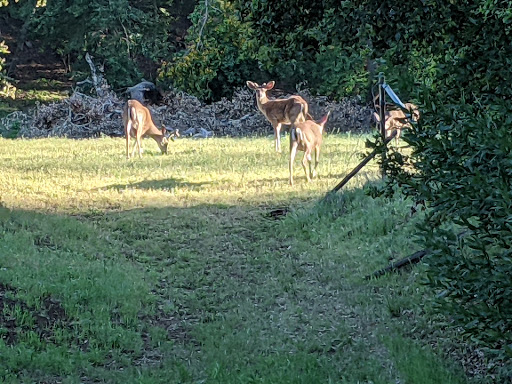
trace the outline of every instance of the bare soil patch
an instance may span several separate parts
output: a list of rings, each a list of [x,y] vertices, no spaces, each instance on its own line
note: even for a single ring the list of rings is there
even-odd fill
[[[7,345],[15,345],[21,334],[26,334],[31,331],[36,333],[42,341],[51,342],[56,328],[69,325],[70,322],[66,314],[59,301],[48,296],[41,299],[41,308],[37,309],[29,306],[24,302],[15,298],[16,290],[4,284],[0,284],[0,337],[4,340]],[[27,321],[26,316],[32,317]]]

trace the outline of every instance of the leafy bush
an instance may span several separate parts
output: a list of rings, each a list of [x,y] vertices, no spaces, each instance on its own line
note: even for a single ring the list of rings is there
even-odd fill
[[[421,123],[403,137],[414,149],[409,159],[397,153],[389,157],[388,165],[392,184],[398,183],[405,194],[426,203],[430,209],[418,233],[424,246],[429,249],[427,282],[438,291],[440,308],[473,339],[479,340],[501,357],[512,356],[512,281],[509,274],[512,269],[512,156],[512,108],[509,102],[512,92],[509,87],[512,77],[510,40],[512,11],[498,8],[493,2],[481,1],[450,4],[438,27],[439,32],[430,38],[431,49],[423,49],[412,67],[421,86],[416,89],[416,97],[423,101]],[[402,166],[402,162],[413,166],[413,170]],[[453,31],[457,19],[457,32]]]
[[[84,57],[87,51],[96,58],[95,62],[104,64],[106,79],[115,87],[131,85],[141,79],[141,68],[136,64],[141,57],[157,62],[169,56],[175,49],[174,44],[168,39],[170,24],[173,20],[166,8],[173,6],[170,0],[161,0],[153,2],[139,2],[134,5],[126,0],[116,0],[107,2],[79,0],[71,4],[64,0],[48,0],[45,6],[35,8],[30,20],[30,33],[63,56],[69,55],[75,64],[75,71],[89,73]]]
[[[407,97],[422,80],[431,86],[445,54],[451,55],[450,42],[458,32],[458,25],[467,22],[465,12],[473,10],[470,5],[460,5],[434,0],[423,1],[420,8],[414,2],[397,5],[376,0],[307,2],[295,0],[285,2],[251,1],[234,0],[230,1],[208,0],[199,3],[191,17],[193,26],[189,32],[188,50],[173,57],[161,72],[161,79],[203,98],[217,99],[230,93],[232,89],[243,85],[249,77],[257,81],[276,80],[284,87],[292,88],[299,83],[307,83],[311,90],[338,99],[351,95],[369,96],[369,85],[377,71],[385,72],[389,82],[397,86]]]
[[[253,59],[254,44],[248,37],[251,32],[248,24],[240,21],[239,14],[231,2],[218,2],[214,6],[208,2],[199,4],[191,16],[193,27],[189,32],[189,47],[186,51],[176,54],[173,60],[163,66],[160,72],[160,79],[199,97],[206,100],[218,99],[223,96],[230,96],[233,91],[233,84],[240,84],[250,76]]]
[[[5,97],[13,97],[13,91],[15,88],[10,84],[9,79],[6,74],[4,66],[6,61],[5,56],[10,53],[8,47],[4,41],[0,41],[0,96]]]
[[[347,5],[332,1],[323,4],[294,1],[285,2],[245,1],[238,0],[230,1],[211,0],[199,3],[191,17],[193,28],[189,31],[188,50],[175,56],[161,71],[161,79],[196,95],[202,98],[215,99],[232,94],[232,89],[244,85],[246,80],[265,81],[275,79],[285,87],[292,88],[299,83],[307,83],[313,91],[325,93],[337,98],[349,95],[365,93],[368,86],[367,60],[371,52],[366,40],[372,28],[357,31],[362,16],[348,12]],[[345,31],[350,38],[346,39],[341,38]]]
[[[512,173],[510,166],[512,147],[510,107],[504,104],[491,106],[463,104],[441,109],[438,113],[428,117],[424,127],[417,137],[409,140],[416,145],[414,159],[417,173],[400,180],[416,198],[428,201],[431,208],[420,232],[425,247],[431,249],[432,253],[427,262],[429,266],[428,283],[439,291],[442,306],[466,333],[484,342],[497,352],[512,354],[512,283],[510,276],[512,265]]]

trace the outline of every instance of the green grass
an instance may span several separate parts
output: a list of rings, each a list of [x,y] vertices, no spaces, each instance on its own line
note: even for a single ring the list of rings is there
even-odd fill
[[[418,282],[420,269],[371,281],[363,280],[367,274],[417,249],[413,241],[415,217],[411,217],[407,203],[399,199],[369,199],[360,189],[367,183],[377,180],[379,172],[374,163],[350,182],[346,190],[325,203],[319,199],[359,162],[366,138],[359,136],[326,136],[317,180],[308,184],[297,159],[294,188],[288,185],[287,153],[274,154],[271,138],[192,140],[176,140],[168,156],[161,156],[155,143],[146,138],[144,159],[126,160],[122,139],[73,140],[61,139],[27,140],[0,140],[0,196],[4,208],[0,209],[0,298],[4,298],[0,314],[0,382],[126,383],[434,383],[459,384],[468,382],[457,369],[457,362],[444,359],[439,349],[431,349],[429,337],[417,337],[404,329],[415,327],[429,334],[432,320],[425,305],[429,296]],[[268,212],[286,206],[290,213],[280,221],[271,219]]]

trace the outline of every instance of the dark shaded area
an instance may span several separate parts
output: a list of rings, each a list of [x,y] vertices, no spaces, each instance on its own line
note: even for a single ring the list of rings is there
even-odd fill
[[[0,41],[4,39],[11,53],[6,58],[7,75],[15,80],[15,85],[20,91],[41,90],[63,91],[71,89],[72,82],[66,67],[65,61],[53,52],[42,49],[41,44],[38,40],[17,41],[19,33],[22,27],[22,22],[9,17],[5,14],[0,14]],[[46,82],[41,80],[46,78]]]
[[[56,328],[69,326],[70,322],[64,310],[59,301],[49,296],[41,298],[41,308],[36,308],[30,307],[24,302],[16,298],[16,289],[0,283],[0,337],[4,340],[7,345],[12,345],[17,342],[21,334],[25,334],[31,331],[36,333],[42,341],[53,342],[53,336]],[[23,314],[24,319],[28,314],[33,320],[33,325],[30,326],[25,323],[21,323],[19,318],[15,316],[16,313]]]
[[[211,184],[206,182],[200,182],[196,183],[184,182],[179,179],[169,178],[162,180],[147,180],[136,183],[126,184],[117,184],[111,185],[107,187],[103,187],[100,189],[111,189],[122,190],[129,189],[152,190],[158,189],[165,190],[169,190],[178,187],[184,187],[182,186],[192,187],[195,189],[200,189],[204,185]]]

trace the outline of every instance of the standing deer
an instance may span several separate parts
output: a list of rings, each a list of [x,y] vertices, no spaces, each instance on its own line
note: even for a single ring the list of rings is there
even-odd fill
[[[131,155],[133,157],[137,147],[139,156],[142,159],[142,151],[141,140],[143,136],[150,136],[156,141],[162,153],[167,155],[167,150],[169,139],[165,126],[163,126],[161,130],[154,124],[150,111],[137,100],[132,99],[128,101],[124,107],[122,117],[126,139],[126,150],[127,158],[130,159],[129,145],[130,147],[130,137],[136,138]],[[174,141],[174,137],[179,137],[179,131],[177,130],[170,134],[170,138]]]
[[[409,103],[405,103],[404,105],[409,112],[409,117],[402,109],[394,110],[390,110],[386,111],[385,117],[386,119],[385,123],[386,137],[389,137],[394,130],[398,131],[395,137],[395,142],[398,147],[398,144],[402,129],[411,127],[410,122],[412,121],[417,122],[420,117],[420,113],[418,108],[415,104]],[[374,111],[373,115],[374,119],[378,124],[380,121],[380,117],[378,113]]]
[[[318,122],[308,120],[296,124],[292,129],[290,135],[290,160],[289,165],[290,177],[289,181],[291,186],[293,183],[293,164],[297,151],[297,150],[304,151],[304,156],[302,160],[302,165],[308,182],[317,175],[317,168],[319,161],[320,149],[322,142],[322,136],[324,127],[329,117],[330,111]],[[315,164],[313,169],[312,167],[312,152],[315,151]],[[309,162],[309,173],[307,165]]]
[[[281,152],[280,133],[282,124],[294,126],[295,123],[302,122],[311,117],[308,112],[308,103],[301,97],[295,95],[285,99],[279,99],[269,100],[266,93],[274,87],[275,83],[274,81],[260,85],[251,81],[246,82],[248,87],[256,92],[256,97],[258,108],[272,125],[274,130],[276,152]]]

